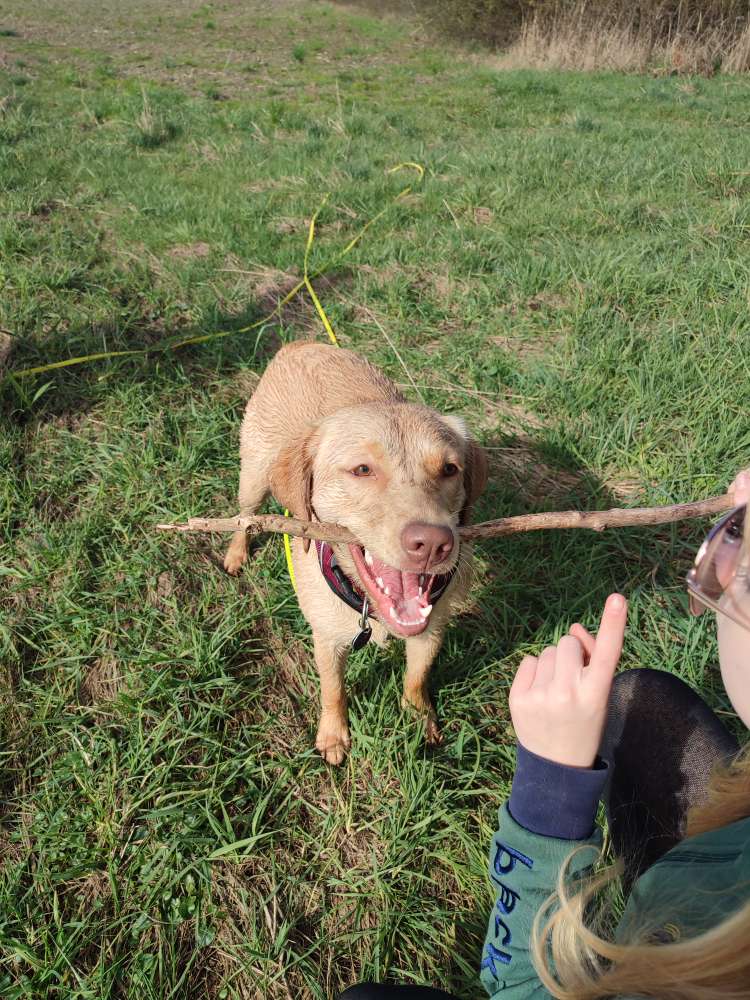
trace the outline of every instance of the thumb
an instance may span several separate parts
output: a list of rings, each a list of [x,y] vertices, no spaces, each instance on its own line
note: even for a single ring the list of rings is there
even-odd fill
[[[589,665],[584,675],[589,684],[608,689],[610,685],[621,655],[627,618],[627,602],[621,594],[612,594],[606,602]]]

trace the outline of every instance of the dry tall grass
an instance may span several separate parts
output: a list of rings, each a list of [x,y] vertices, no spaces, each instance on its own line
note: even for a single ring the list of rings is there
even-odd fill
[[[498,59],[503,68],[539,68],[638,72],[653,71],[669,73],[712,75],[717,72],[739,73],[750,70],[750,24],[733,20],[704,25],[699,22],[689,27],[679,27],[665,34],[652,22],[638,19],[635,12],[614,14],[596,4],[583,2],[573,7],[552,14],[539,12],[525,21],[518,39]]]

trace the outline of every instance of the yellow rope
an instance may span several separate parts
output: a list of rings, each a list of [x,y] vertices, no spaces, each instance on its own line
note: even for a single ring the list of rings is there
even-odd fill
[[[308,236],[304,257],[304,263],[303,280],[330,340],[334,346],[339,346],[338,342],[331,324],[319,299],[310,281],[308,270],[308,263],[310,251],[314,240],[316,220],[321,211],[327,202],[328,198],[327,196],[313,215],[310,221]]]
[[[310,281],[308,267],[309,256],[314,239],[317,218],[328,199],[327,196],[312,217],[310,221],[308,236],[304,257],[303,282],[308,291],[330,340],[334,346],[339,346],[336,336],[324,308],[317,295]],[[290,536],[285,533],[283,537],[287,568],[292,585],[296,594],[296,583],[294,571]],[[291,516],[289,510],[285,509],[284,514],[287,517]]]
[[[309,275],[309,258],[315,236],[316,220],[329,199],[327,195],[311,218],[304,256],[303,280],[295,285],[277,304],[273,312],[253,324],[235,331],[223,331],[177,340],[167,340],[149,348],[107,352],[87,355],[21,370],[10,372],[7,377],[21,377],[107,358],[142,355],[155,351],[175,350],[183,346],[202,343],[232,335],[246,333],[259,328],[268,323],[275,315],[280,314],[281,308],[294,298],[304,286],[308,292],[329,338],[333,345],[339,346],[335,333],[323,306],[314,290],[311,279],[321,276],[332,266],[349,254],[371,226],[384,216],[391,206],[409,194],[414,186],[410,184],[399,192],[392,201],[367,221],[344,248],[328,264]],[[288,572],[295,592],[296,586],[290,536],[284,533],[284,547]],[[406,161],[389,169],[386,173],[393,173],[408,168],[416,170],[420,181],[424,178],[424,168],[416,162]],[[290,516],[290,511],[284,510],[285,516]]]
[[[328,195],[313,215],[310,222],[304,257],[303,284],[309,293],[326,332],[333,346],[339,346],[335,333],[323,306],[318,297],[311,282],[308,270],[309,255],[314,241],[316,221],[320,213],[328,201]],[[370,226],[383,216],[390,206],[384,208],[366,223],[355,237],[343,250],[340,256],[345,256],[358,242]],[[288,572],[293,587],[296,593],[296,586],[290,536],[284,533],[284,547]],[[424,169],[420,164],[413,162],[404,162],[393,167],[387,172],[391,173],[408,167],[417,170],[420,181],[424,175]],[[395,198],[394,202],[407,195],[412,189],[411,185],[402,190]],[[285,516],[290,516],[289,510],[284,510]]]
[[[290,537],[286,532],[283,536],[283,540],[287,567],[290,579],[295,593],[297,591],[294,571]],[[283,514],[287,517],[291,516],[289,510],[285,510]]]
[[[283,306],[287,304],[305,287],[310,291],[319,313],[324,313],[310,284],[311,280],[322,275],[348,255],[372,225],[385,215],[392,205],[409,194],[415,185],[410,184],[399,192],[391,202],[365,223],[345,247],[330,260],[311,275],[307,275],[284,296],[270,313],[254,323],[240,329],[219,331],[185,338],[166,338],[159,343],[145,348],[103,352],[80,356],[24,369],[11,370],[1,379],[0,383],[49,371],[117,357],[131,357],[175,350],[185,346],[204,343],[217,339],[246,333],[259,329],[273,320],[280,312]],[[424,168],[418,163],[404,161],[386,172],[391,173],[407,168],[417,170],[420,182],[424,175]],[[320,208],[314,218],[319,214]]]

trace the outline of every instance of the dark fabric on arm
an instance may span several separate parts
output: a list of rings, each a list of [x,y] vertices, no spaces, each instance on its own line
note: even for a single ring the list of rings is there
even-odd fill
[[[393,985],[364,982],[349,988],[339,995],[338,1000],[458,1000],[455,995],[435,988],[411,985]]]
[[[608,776],[607,763],[598,759],[592,769],[566,766],[541,757],[525,748],[519,743],[517,747],[517,761],[508,808],[513,819],[521,826],[535,834],[567,840],[586,840],[593,832],[597,807]]]

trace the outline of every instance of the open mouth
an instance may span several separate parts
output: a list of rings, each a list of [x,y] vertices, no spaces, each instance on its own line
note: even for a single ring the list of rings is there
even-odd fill
[[[406,637],[420,634],[427,626],[432,610],[430,595],[436,579],[435,575],[402,571],[383,562],[365,548],[351,543],[349,548],[360,577],[369,597],[385,623],[396,633]]]

